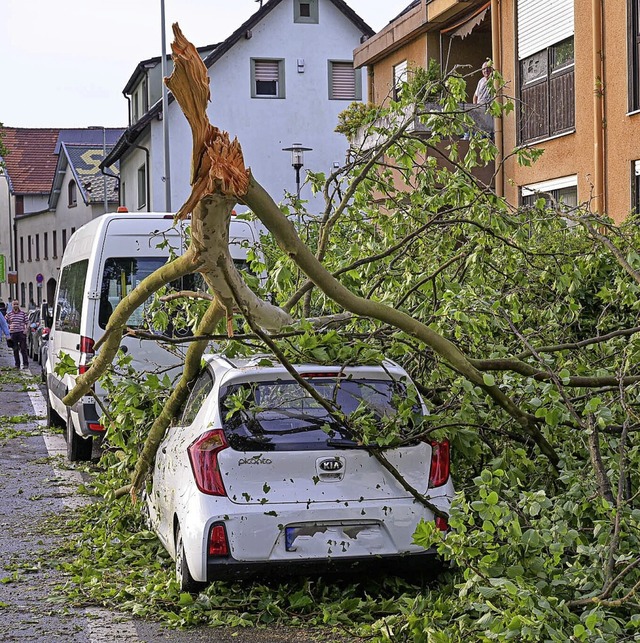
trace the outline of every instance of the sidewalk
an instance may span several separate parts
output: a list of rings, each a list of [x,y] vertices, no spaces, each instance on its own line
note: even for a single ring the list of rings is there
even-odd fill
[[[0,369],[15,369],[13,350],[7,346],[7,339],[3,336],[0,342]],[[32,363],[34,361],[29,358],[29,370],[31,371],[35,365],[37,370],[33,370],[33,374],[39,374],[39,365]],[[20,355],[20,362],[22,365],[22,358]]]

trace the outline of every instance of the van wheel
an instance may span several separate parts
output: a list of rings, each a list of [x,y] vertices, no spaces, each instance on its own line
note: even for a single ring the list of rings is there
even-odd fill
[[[188,567],[183,542],[179,525],[177,524],[175,538],[176,550],[175,565],[176,579],[182,591],[194,593],[198,592],[205,587],[205,583],[194,580]]]
[[[63,428],[65,424],[61,417],[58,414],[51,406],[50,397],[49,393],[47,388],[47,428],[50,429],[59,428]]]
[[[82,438],[76,433],[71,416],[71,412],[68,410],[67,417],[66,431],[67,447],[67,457],[70,462],[81,461],[87,461],[91,459],[93,437]]]

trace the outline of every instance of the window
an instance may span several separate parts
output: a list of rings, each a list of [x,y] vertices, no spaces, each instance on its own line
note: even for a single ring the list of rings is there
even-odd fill
[[[542,139],[575,130],[575,75],[574,66],[575,0],[555,0],[551,18],[549,3],[532,0],[517,0],[517,50],[519,65],[519,90],[520,106],[518,116],[518,138],[521,143]]]
[[[63,229],[62,232],[62,253],[63,251],[63,254],[67,244],[67,233],[66,229]]]
[[[355,70],[351,61],[329,61],[329,99],[334,100],[361,100],[362,95],[361,84],[361,74],[360,70]]]
[[[20,249],[20,262],[23,263],[24,261],[24,241],[23,237],[20,237],[20,243],[19,241]]]
[[[62,271],[58,291],[58,299],[56,303],[56,330],[79,334],[81,321],[82,307],[88,263],[87,259],[65,266]]]
[[[32,239],[31,235],[27,235],[27,258],[28,262],[32,262]]]
[[[182,415],[181,422],[181,426],[188,426],[193,423],[204,402],[211,391],[214,383],[211,375],[209,371],[205,370],[199,377],[195,383],[187,401]]]
[[[631,192],[632,196],[631,202],[631,206],[636,214],[640,214],[640,160],[636,160],[632,162]]]
[[[71,180],[68,185],[68,207],[75,207],[77,204],[77,186],[75,181]]]
[[[140,209],[144,208],[147,204],[147,180],[146,165],[144,164],[138,168],[137,175],[137,185],[138,193],[137,208]]]
[[[317,24],[319,21],[319,15],[318,0],[294,0],[294,23],[304,23]]]
[[[640,110],[640,0],[628,0],[628,9],[627,13],[628,19],[627,32],[628,30],[628,80],[629,88],[628,105],[629,111],[635,111]]]
[[[405,60],[398,64],[393,67],[393,100],[400,100],[401,96],[402,85],[407,82],[408,72],[407,65],[407,61]]]
[[[33,283],[31,282],[30,281],[28,285],[29,299],[29,305],[31,308],[31,304],[34,300],[33,296],[34,294]]]
[[[224,430],[229,444],[232,448],[243,451],[324,450],[349,445],[356,446],[344,425],[338,422],[305,390],[296,382],[280,380],[233,383],[221,390],[220,408],[222,412]],[[406,400],[408,393],[407,388],[399,381],[347,378],[341,379],[321,376],[307,379],[307,383],[311,385],[320,396],[335,403],[346,416],[361,411],[369,413],[374,421],[379,421],[384,417],[397,417],[399,400]],[[413,422],[411,417],[403,418],[398,417],[397,428],[400,433],[410,433]],[[232,409],[237,408],[238,400],[242,400],[242,409],[229,414]],[[415,408],[416,417],[420,414],[420,408]]]
[[[547,207],[558,207],[569,210],[576,208],[578,204],[577,191],[577,177],[574,175],[569,176],[542,182],[521,187],[521,197],[522,205],[533,207],[538,199],[544,198]]]
[[[98,319],[101,328],[105,328],[111,314],[118,304],[145,278],[161,267],[166,263],[166,258],[159,257],[155,258],[144,257],[135,259],[129,258],[106,258],[102,278]],[[151,297],[146,302],[140,305],[131,315],[127,324],[132,327],[138,327],[143,324],[145,313],[151,302]]]
[[[285,98],[284,70],[284,59],[251,59],[251,94],[252,98]]]
[[[35,234],[35,257],[36,261],[40,261],[40,239],[39,234]]]
[[[44,231],[43,244],[43,257],[44,259],[48,259],[48,233]]]
[[[54,259],[58,257],[57,248],[57,231],[53,230],[55,231],[52,231],[52,256]]]
[[[573,130],[575,126],[574,41],[572,37],[530,56],[520,62],[520,89],[521,99],[520,122],[520,134],[522,142],[548,137]]]

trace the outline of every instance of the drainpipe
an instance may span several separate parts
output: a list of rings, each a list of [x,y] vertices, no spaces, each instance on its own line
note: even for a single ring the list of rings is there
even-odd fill
[[[501,17],[501,4],[500,0],[491,0],[492,42],[492,59],[500,73],[504,73],[502,62],[502,40]],[[497,149],[495,183],[495,192],[498,197],[504,197],[504,171],[503,167],[504,153],[503,126],[503,117],[494,119],[495,143]],[[498,96],[498,100],[502,103],[502,98]]]
[[[594,187],[593,210],[599,214],[604,214],[606,202],[605,197],[604,176],[605,152],[604,103],[604,62],[603,37],[602,0],[592,0],[592,63],[593,67],[592,72],[594,86],[593,91],[593,108],[594,158],[595,162],[594,173]]]

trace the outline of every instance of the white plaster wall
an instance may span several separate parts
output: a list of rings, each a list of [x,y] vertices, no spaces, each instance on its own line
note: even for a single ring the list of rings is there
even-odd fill
[[[351,101],[329,100],[328,60],[352,60],[352,51],[360,42],[361,32],[329,0],[321,0],[319,10],[319,24],[296,24],[293,20],[293,0],[283,0],[252,32],[252,37],[240,41],[210,68],[212,101],[208,110],[211,122],[239,139],[242,145],[246,164],[251,167],[255,176],[277,201],[283,200],[285,190],[295,193],[295,174],[290,162],[290,153],[281,151],[296,141],[314,150],[305,154],[305,168],[315,171],[330,172],[334,162],[343,164],[348,146],[346,138],[334,132],[338,115]],[[172,194],[173,211],[188,197],[191,153],[191,133],[185,118],[175,101],[169,105]],[[285,77],[286,99],[251,98],[250,60],[252,58],[285,58]],[[319,198],[309,205],[312,212],[323,207]],[[297,58],[305,60],[304,74],[297,71]],[[313,199],[307,185],[300,195],[305,199]],[[153,122],[154,140],[156,131],[161,134],[161,123]],[[156,158],[162,163],[161,138]],[[363,93],[367,82],[362,78]],[[154,185],[159,182],[154,172]]]
[[[120,168],[121,190],[123,182],[125,185],[125,197],[123,205],[131,212],[138,212],[137,202],[137,172],[139,167],[146,162],[146,155],[143,149],[135,147],[130,147],[128,152],[121,161]],[[141,147],[147,148],[151,152],[149,136],[144,136],[135,143]],[[147,211],[145,207],[139,211]],[[153,172],[150,177],[153,181]]]

